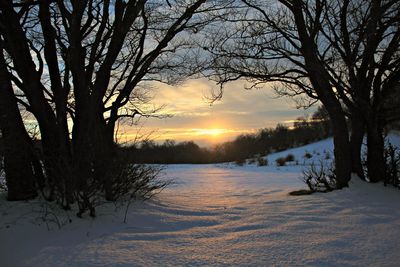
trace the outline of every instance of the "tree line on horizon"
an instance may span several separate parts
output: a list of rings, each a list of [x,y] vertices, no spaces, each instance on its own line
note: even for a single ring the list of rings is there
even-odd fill
[[[120,154],[115,138],[119,123],[134,123],[138,117],[155,115],[159,108],[147,109],[151,100],[146,92],[151,91],[151,82],[178,83],[188,78],[206,77],[216,82],[220,90],[215,92],[213,100],[223,97],[223,90],[229,82],[245,78],[254,89],[270,84],[279,95],[293,98],[302,106],[309,106],[319,102],[324,106],[331,122],[334,145],[336,190],[347,186],[353,171],[362,179],[377,183],[385,179],[384,131],[387,125],[400,120],[400,2],[396,0],[351,0],[315,1],[295,0],[291,1],[219,0],[40,0],[34,1],[0,0],[0,126],[4,147],[4,168],[9,200],[25,200],[41,194],[49,201],[56,200],[65,208],[70,208],[71,204],[79,202],[81,212],[93,211],[92,200],[102,198],[112,201],[127,192],[139,192],[137,180],[140,174],[147,175],[143,169],[130,170],[131,166]],[[40,151],[36,150],[26,126],[32,124],[37,125],[42,147]],[[364,135],[367,135],[367,172],[362,168],[361,147]],[[246,136],[239,142],[246,143]]]
[[[120,151],[123,155],[133,163],[168,164],[200,164],[230,162],[241,162],[253,157],[262,157],[270,153],[286,150],[295,147],[304,145],[330,137],[332,134],[332,130],[330,121],[326,111],[323,107],[319,107],[309,118],[303,117],[298,117],[291,128],[279,123],[275,128],[266,128],[258,130],[256,133],[239,135],[234,140],[215,145],[210,148],[201,147],[193,141],[177,142],[169,140],[159,144],[151,140],[147,140],[134,144],[121,146]]]

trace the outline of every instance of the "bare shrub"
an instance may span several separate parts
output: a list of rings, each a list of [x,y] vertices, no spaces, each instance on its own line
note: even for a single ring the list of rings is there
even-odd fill
[[[125,166],[121,171],[118,176],[113,182],[113,189],[116,199],[126,200],[126,196],[130,199],[141,199],[145,200],[149,199],[159,192],[172,182],[169,180],[162,180],[158,178],[163,169],[163,166],[154,166],[139,164],[134,165],[130,164]]]
[[[81,218],[84,213],[88,211],[91,217],[95,217],[96,215],[95,211],[96,207],[100,205],[103,196],[102,183],[93,178],[90,178],[85,181],[80,183],[79,189],[74,191],[74,199],[76,200],[79,210],[77,216]]]
[[[382,180],[384,184],[384,186],[391,185],[395,187],[400,189],[400,149],[389,142],[385,146],[384,150],[385,166],[385,175]],[[367,181],[370,182],[369,177],[367,157],[367,151],[364,151],[362,158],[362,165],[365,176]]]
[[[7,187],[5,178],[4,163],[3,157],[0,156],[0,191],[7,191]]]
[[[48,231],[54,230],[54,226],[56,229],[60,229],[64,226],[72,222],[72,220],[70,216],[70,212],[60,208],[60,207],[57,203],[48,201],[41,196],[37,200],[39,205],[35,207],[34,212],[40,214],[34,221],[35,224],[40,225],[45,224]]]
[[[311,153],[307,152],[304,154],[304,158],[309,159],[313,157],[313,155]]]
[[[116,169],[111,182],[112,194],[114,197],[114,201],[119,201],[127,204],[126,212],[127,212],[132,201],[139,199],[144,200],[149,199],[162,190],[171,183],[171,181],[159,179],[160,172],[164,169],[160,166],[155,166],[140,164],[130,164],[122,160],[116,164],[120,167]],[[95,207],[101,204],[102,196],[104,191],[101,187],[102,183],[96,184],[96,180],[86,188],[89,190],[84,191],[83,194],[78,195],[77,199],[79,207],[79,211],[78,216],[81,216],[84,212],[89,211],[91,217],[95,217]]]
[[[7,187],[6,183],[4,179],[0,178],[0,191],[7,191]]]
[[[400,152],[399,148],[395,147],[390,142],[385,149],[385,160],[386,164],[385,173],[384,185],[386,186],[388,184],[392,185],[400,189]]]
[[[243,166],[246,162],[246,160],[244,159],[237,159],[236,161],[235,159],[235,164],[238,166]]]
[[[336,178],[334,172],[333,167],[327,167],[322,160],[317,167],[313,162],[309,167],[303,171],[302,179],[307,185],[312,192],[328,192],[333,191],[336,187]]]
[[[132,201],[140,199],[143,200],[147,200],[151,198],[156,194],[160,193],[163,189],[172,183],[172,180],[162,179],[164,180],[159,179],[159,176],[163,169],[163,167],[159,166],[154,166],[139,164],[134,165],[127,165],[123,168],[118,176],[113,182],[113,192],[117,200],[121,201],[126,204],[124,222],[126,222],[127,218],[127,214]]]
[[[291,162],[295,160],[295,156],[292,154],[288,154],[285,159],[287,163],[288,162]]]
[[[249,164],[255,164],[257,160],[256,158],[251,158],[246,162]]]
[[[158,179],[163,167],[151,165],[137,164],[132,164],[129,158],[117,154],[113,157],[109,156],[105,162],[107,163],[106,172],[98,176],[91,173],[86,177],[75,168],[66,169],[62,172],[60,168],[56,173],[60,183],[50,184],[47,183],[41,194],[46,200],[53,199],[65,210],[71,209],[71,204],[76,204],[77,210],[77,216],[81,217],[88,212],[90,217],[95,217],[97,207],[109,201],[105,200],[104,196],[108,193],[113,196],[111,201],[125,203],[129,206],[131,201],[138,199],[146,200],[150,198],[168,185],[170,181]]]
[[[331,154],[329,152],[325,152],[325,160],[327,160],[331,159]]]
[[[275,160],[278,167],[279,166],[285,166],[286,164],[286,159],[285,157],[281,157],[279,158],[278,158]]]
[[[262,157],[258,157],[257,160],[257,165],[260,166],[268,166],[268,162],[267,158]]]

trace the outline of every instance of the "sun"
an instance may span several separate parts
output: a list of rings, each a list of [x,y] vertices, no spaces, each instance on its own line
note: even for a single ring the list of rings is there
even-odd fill
[[[221,135],[225,133],[227,131],[224,129],[197,129],[196,133],[199,135],[206,135],[216,137]]]
[[[203,129],[201,132],[201,134],[206,135],[217,136],[221,135],[225,133],[225,129]]]

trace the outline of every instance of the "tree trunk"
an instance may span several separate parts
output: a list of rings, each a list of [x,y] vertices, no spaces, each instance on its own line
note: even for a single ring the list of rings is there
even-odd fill
[[[97,143],[96,147],[95,176],[99,181],[101,181],[104,187],[106,200],[111,201],[115,199],[113,187],[113,181],[118,173],[120,166],[117,158],[116,157],[116,151],[114,141],[114,126],[106,124],[102,115],[103,114],[99,115],[97,123],[99,131],[97,133]]]
[[[37,196],[34,173],[32,167],[33,148],[23,123],[13,91],[8,71],[6,67],[2,49],[0,55],[0,127],[2,132],[4,145],[4,164],[8,193],[7,200],[24,200],[33,198]]]
[[[361,154],[362,144],[364,136],[365,130],[365,122],[363,118],[359,112],[353,111],[351,119],[351,134],[350,138],[351,156],[352,168],[352,172],[357,174],[360,179],[365,180],[365,176],[362,164],[361,158]]]
[[[370,182],[378,182],[384,179],[385,175],[384,143],[383,129],[376,115],[371,115],[367,123],[367,146],[368,150],[367,155],[368,177]]]
[[[115,165],[115,158],[114,131],[114,127],[107,125],[103,115],[102,109],[92,101],[88,101],[86,106],[76,110],[78,116],[80,116],[80,122],[74,124],[73,135],[73,157],[77,174],[77,180],[78,186],[85,186],[88,178],[92,178],[102,185],[105,193],[106,199],[110,201],[114,200],[113,189],[112,191],[113,180],[116,172]]]
[[[65,188],[69,168],[65,165],[68,160],[68,156],[60,150],[64,147],[64,143],[60,139],[59,125],[57,123],[57,118],[53,112],[53,108],[46,99],[45,94],[46,89],[41,81],[41,73],[37,70],[36,65],[31,55],[31,51],[29,45],[25,32],[20,24],[19,17],[12,5],[12,1],[0,1],[0,7],[2,11],[3,21],[3,29],[2,35],[6,44],[5,48],[12,59],[13,65],[24,86],[20,89],[24,91],[25,95],[29,102],[31,111],[37,120],[40,129],[43,151],[43,159],[46,171],[46,177],[50,184],[53,184],[61,188]],[[68,140],[68,132],[65,132],[63,140]]]
[[[319,99],[323,104],[328,112],[333,128],[334,149],[335,161],[335,170],[337,186],[338,189],[348,186],[348,183],[351,178],[351,154],[348,129],[344,112],[340,102],[330,81],[330,76],[320,59],[318,55],[318,46],[313,36],[310,36],[307,28],[301,1],[280,1],[290,9],[294,16],[294,19],[301,44],[300,50],[305,61],[305,68],[308,74],[313,88],[317,94]]]
[[[333,132],[334,149],[335,163],[335,172],[337,183],[337,188],[340,189],[347,186],[351,178],[351,152],[350,147],[349,136],[345,118],[343,114],[343,116],[337,113],[335,114],[330,114],[332,124]]]
[[[93,151],[94,141],[90,136],[90,128],[93,128],[93,126],[89,127],[85,126],[84,120],[78,123],[74,123],[72,134],[73,153],[72,154],[74,174],[74,181],[75,187],[79,188],[85,185],[87,180],[91,177],[93,177],[93,161],[95,156]],[[90,120],[85,120],[88,125]],[[81,112],[81,110],[77,110],[77,113]]]

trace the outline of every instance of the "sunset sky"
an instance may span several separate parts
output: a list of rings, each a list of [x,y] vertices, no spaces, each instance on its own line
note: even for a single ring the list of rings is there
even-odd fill
[[[297,117],[311,112],[311,110],[296,109],[295,102],[287,98],[278,98],[272,90],[267,88],[261,89],[245,90],[245,81],[240,81],[227,85],[222,99],[211,105],[207,99],[211,94],[211,90],[217,88],[212,82],[204,79],[198,79],[188,81],[178,86],[170,86],[163,84],[156,84],[150,93],[155,95],[151,105],[165,105],[162,112],[172,114],[172,117],[163,119],[151,118],[142,119],[137,126],[121,128],[120,132],[127,141],[134,139],[139,129],[139,135],[145,135],[152,132],[150,139],[163,142],[166,138],[178,141],[187,141],[192,140],[202,146],[210,146],[214,144],[234,139],[238,134],[253,132],[258,129],[268,127],[274,127],[278,123],[285,123],[290,126],[292,121]]]

